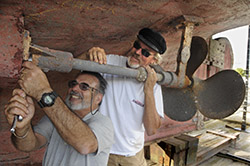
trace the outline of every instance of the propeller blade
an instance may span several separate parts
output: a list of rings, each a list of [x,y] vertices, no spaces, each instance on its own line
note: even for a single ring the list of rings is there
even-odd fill
[[[195,114],[198,109],[205,117],[213,119],[221,119],[231,115],[239,108],[244,100],[245,94],[245,86],[244,82],[242,78],[238,73],[233,70],[224,70],[217,73],[211,77],[205,80],[200,80],[195,82],[193,87],[191,89],[190,87],[181,89],[177,88],[169,88],[162,85],[162,90],[164,105],[164,110],[166,115],[170,118],[177,121],[186,121],[191,119]]]
[[[207,55],[208,50],[206,41],[201,37],[197,36],[194,36],[192,39],[190,51],[190,57],[187,63],[186,72],[186,74],[189,78],[191,80],[194,73],[202,63],[205,59]]]
[[[206,117],[213,119],[221,119],[231,115],[232,114],[240,107],[244,99],[245,95],[245,85],[243,80],[241,76],[236,71],[232,70],[224,70],[217,73],[204,81],[199,81],[198,85],[194,85],[193,89],[197,97],[197,107],[200,112]]]
[[[177,88],[168,88],[164,86],[162,86],[162,90],[164,106],[164,111],[167,116],[172,119],[178,121],[186,121],[191,119],[195,114],[197,109],[195,103],[194,94],[191,88],[185,88],[181,89]]]

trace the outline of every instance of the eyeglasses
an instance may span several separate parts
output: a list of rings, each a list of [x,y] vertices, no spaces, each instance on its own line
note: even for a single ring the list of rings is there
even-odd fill
[[[68,83],[68,87],[71,88],[76,87],[74,86],[79,85],[79,88],[84,91],[88,90],[89,89],[93,89],[99,92],[99,90],[93,87],[91,87],[86,83],[82,82],[84,83],[79,83],[75,80],[70,81]]]
[[[142,48],[141,47],[140,43],[137,41],[135,41],[133,45],[133,47],[137,50],[141,48],[141,50],[142,55],[146,57],[149,57],[151,55],[148,50]]]

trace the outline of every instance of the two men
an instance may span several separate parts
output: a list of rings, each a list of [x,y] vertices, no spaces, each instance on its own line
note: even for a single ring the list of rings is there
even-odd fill
[[[98,111],[99,105],[103,97],[107,83],[99,73],[83,72],[78,75],[75,80],[69,82],[69,87],[65,105],[59,96],[54,92],[49,83],[45,74],[36,66],[30,62],[25,62],[23,65],[24,69],[21,74],[19,84],[22,89],[15,89],[13,92],[13,96],[5,107],[5,112],[8,123],[12,124],[14,116],[19,115],[23,116],[23,121],[17,123],[16,130],[12,137],[13,143],[17,149],[28,152],[39,148],[46,145],[47,147],[43,162],[43,165],[59,165],[72,166],[89,165],[102,166],[107,164],[110,148],[113,142],[113,129],[111,120]],[[38,103],[47,116],[44,116],[38,124],[32,128],[31,124],[31,120],[34,115],[35,109],[33,101],[31,97],[33,97]]]
[[[156,84],[157,78],[155,71],[148,65],[154,64],[154,65],[159,63],[161,56],[166,50],[166,42],[160,33],[148,28],[144,28],[139,31],[137,38],[128,54],[124,56],[114,55],[106,55],[104,50],[98,47],[94,47],[88,51],[88,56],[90,60],[98,62],[101,64],[106,64],[117,65],[123,67],[137,68],[143,66],[146,68],[148,75],[147,79],[145,83],[141,83],[134,79],[128,77],[106,74],[104,76],[108,83],[106,94],[100,107],[101,113],[110,117],[114,125],[115,137],[115,142],[112,146],[108,166],[146,166],[143,150],[144,144],[144,130],[149,135],[153,135],[160,126],[161,124],[161,117],[164,118],[163,107],[163,102],[161,89],[160,85]]]
[[[109,166],[115,165],[124,166],[146,166],[143,150],[144,142],[144,131],[149,135],[153,135],[160,126],[161,122],[161,117],[164,117],[162,95],[160,85],[156,84],[157,78],[155,71],[149,65],[159,63],[161,56],[166,50],[166,44],[164,38],[157,32],[148,28],[143,28],[139,33],[131,49],[126,56],[110,55],[106,55],[104,50],[98,47],[91,48],[88,53],[90,59],[102,64],[106,63],[123,67],[137,68],[141,66],[145,67],[148,73],[147,79],[145,83],[140,83],[134,79],[122,76],[104,74],[108,84],[105,96],[99,109],[101,113],[110,117],[113,123],[115,134],[115,141],[110,151],[111,154],[108,163]],[[5,110],[8,121],[11,125],[14,115],[22,115],[24,118],[23,122],[18,123],[17,130],[13,137],[13,141],[17,148],[24,151],[32,150],[49,143],[44,161],[45,164],[53,163],[53,158],[58,157],[57,162],[61,159],[68,165],[74,165],[69,162],[77,160],[75,157],[69,155],[57,157],[61,152],[67,152],[67,150],[56,151],[55,145],[50,147],[51,132],[54,132],[66,142],[65,146],[72,146],[74,150],[81,154],[99,155],[104,154],[99,151],[103,150],[106,158],[106,152],[109,150],[110,140],[107,136],[112,130],[107,126],[111,126],[107,119],[106,125],[97,127],[95,125],[96,120],[88,120],[94,123],[82,125],[80,118],[84,117],[95,116],[98,103],[101,101],[98,96],[98,90],[97,85],[88,82],[89,74],[86,79],[78,76],[75,81],[70,82],[70,94],[68,106],[73,110],[77,110],[82,107],[82,111],[74,111],[76,115],[71,112],[63,103],[59,97],[55,97],[55,103],[51,106],[42,108],[48,117],[42,120],[40,126],[34,128],[35,133],[31,130],[30,120],[33,116],[34,112],[34,106],[30,97],[24,95],[26,94],[33,97],[38,101],[42,98],[43,94],[52,92],[46,77],[39,69],[30,63],[26,62],[23,67],[27,68],[24,70],[19,83],[24,91],[18,90],[14,91],[14,96],[10,101]],[[53,127],[48,127],[48,132],[42,132],[44,121],[51,121]],[[87,162],[93,165],[99,165],[93,160],[83,158],[83,162]],[[83,107],[79,105],[84,98],[84,102],[93,101],[88,103],[88,107]],[[102,136],[95,132],[104,132],[102,141],[98,138]],[[27,145],[26,141],[32,142],[34,144]],[[34,79],[39,76],[39,80]],[[21,107],[17,109],[15,107]]]

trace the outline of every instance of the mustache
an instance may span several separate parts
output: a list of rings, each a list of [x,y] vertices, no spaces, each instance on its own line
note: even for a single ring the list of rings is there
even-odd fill
[[[135,52],[131,55],[134,57],[138,58],[140,55]]]
[[[132,57],[139,61],[140,61],[139,57],[141,56],[135,53],[133,53],[129,55],[131,56],[129,57]]]
[[[73,90],[69,93],[69,97],[70,96],[74,95],[79,97],[82,98],[83,98],[82,94],[79,93]]]

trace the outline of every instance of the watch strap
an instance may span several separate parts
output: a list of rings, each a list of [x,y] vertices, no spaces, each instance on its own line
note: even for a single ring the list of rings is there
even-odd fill
[[[59,95],[55,92],[53,91],[49,93],[44,93],[42,96],[42,97],[38,103],[38,104],[41,108],[48,107],[52,106],[53,105],[55,101],[58,96]],[[52,98],[52,103],[48,104],[44,102],[45,97],[48,97],[46,96],[50,96],[51,100]]]

